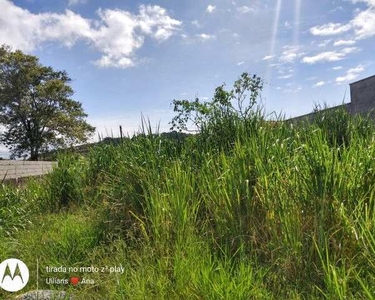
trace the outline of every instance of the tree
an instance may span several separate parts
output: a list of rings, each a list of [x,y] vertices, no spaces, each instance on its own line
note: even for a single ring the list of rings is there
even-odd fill
[[[229,91],[225,90],[225,84],[217,87],[214,94],[212,101],[202,103],[197,97],[194,101],[182,100],[172,100],[173,108],[177,115],[171,120],[171,130],[190,131],[188,126],[191,124],[201,131],[202,126],[206,126],[221,120],[228,119],[240,119],[245,120],[252,116],[252,110],[263,87],[263,82],[260,77],[254,75],[250,76],[248,72],[244,72],[234,84],[233,89]]]
[[[11,152],[11,158],[20,157],[24,154],[29,154],[31,160],[38,160],[40,153],[49,149],[85,142],[95,129],[84,120],[88,116],[84,112],[81,103],[71,99],[74,92],[69,84],[71,80],[65,71],[55,71],[50,67],[41,66],[37,57],[25,54],[18,50],[13,52],[8,46],[2,45],[0,49],[0,124],[4,126],[4,131],[0,137],[0,141],[4,143]]]

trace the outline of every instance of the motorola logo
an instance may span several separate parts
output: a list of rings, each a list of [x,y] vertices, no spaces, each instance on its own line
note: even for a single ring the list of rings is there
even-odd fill
[[[0,265],[0,288],[1,288],[9,292],[16,292],[24,288],[28,282],[29,278],[29,271],[26,265],[22,261],[17,259],[11,258],[12,259],[7,259],[3,261]]]

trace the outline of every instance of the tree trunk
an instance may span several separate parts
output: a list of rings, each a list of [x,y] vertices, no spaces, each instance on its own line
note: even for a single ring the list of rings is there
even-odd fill
[[[39,152],[38,149],[32,148],[31,151],[30,156],[30,160],[33,161],[38,161],[39,156]]]

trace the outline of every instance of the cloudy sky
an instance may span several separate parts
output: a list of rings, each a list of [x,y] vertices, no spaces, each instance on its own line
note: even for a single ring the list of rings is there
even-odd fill
[[[242,72],[257,74],[265,80],[265,87],[262,94],[263,102],[268,112],[276,111],[288,117],[310,112],[316,102],[334,105],[350,101],[348,83],[375,74],[375,0],[238,0],[234,1],[224,0],[209,1],[195,0],[163,1],[99,0],[0,0],[0,44],[6,44],[39,57],[42,64],[49,65],[58,70],[66,70],[73,80],[74,98],[82,103],[89,116],[89,122],[96,126],[101,133],[117,136],[120,123],[130,134],[139,127],[141,112],[150,118],[153,124],[160,122],[161,129],[167,129],[173,114],[170,104],[173,99],[193,99],[197,96],[205,101],[211,98],[215,87],[225,82],[229,88]]]

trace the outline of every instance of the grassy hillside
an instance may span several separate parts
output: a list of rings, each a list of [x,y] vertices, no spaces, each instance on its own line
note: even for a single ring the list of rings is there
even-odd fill
[[[32,275],[26,290],[36,289],[37,262],[39,267],[39,288],[65,290],[75,295],[76,299],[375,299],[375,129],[368,120],[337,111],[319,115],[314,123],[267,122],[258,116],[243,120],[226,121],[204,130],[202,134],[181,140],[148,134],[117,144],[105,144],[95,147],[85,156],[71,154],[59,157],[59,167],[41,181],[31,183],[22,190],[6,186],[0,188],[0,258],[18,257],[27,264]],[[46,278],[68,278],[75,276],[93,280],[94,284],[66,285],[47,284]],[[99,272],[74,272],[48,273],[46,266],[85,267],[99,267]],[[115,266],[124,268],[122,273],[108,272]],[[9,295],[0,291],[1,300]]]

